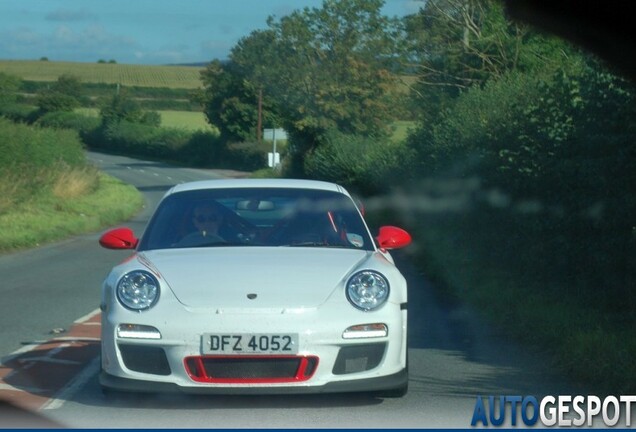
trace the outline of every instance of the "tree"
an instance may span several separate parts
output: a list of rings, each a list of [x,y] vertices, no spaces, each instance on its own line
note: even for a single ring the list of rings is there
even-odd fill
[[[389,95],[395,86],[394,64],[397,50],[396,37],[400,29],[399,22],[388,18],[381,14],[382,0],[326,0],[320,8],[304,8],[278,20],[270,17],[267,31],[256,32],[240,41],[232,51],[231,57],[254,86],[262,86],[267,98],[274,100],[286,128],[293,131],[322,131],[333,128],[349,133],[371,135],[383,133],[391,116],[392,108]]]
[[[397,20],[381,15],[382,0],[326,0],[322,7],[297,11],[277,21],[270,16],[267,30],[255,31],[241,40],[232,50],[229,63],[222,65],[218,62],[209,66],[202,77],[205,85],[204,103],[211,108],[205,112],[220,111],[219,99],[226,101],[226,108],[232,108],[237,117],[250,122],[253,115],[244,103],[253,107],[258,90],[262,89],[266,105],[280,117],[283,127],[291,131],[317,133],[333,128],[349,133],[371,135],[384,133],[393,110],[390,95],[395,88],[396,76],[393,72],[397,64],[396,55],[401,26]],[[220,88],[237,99],[219,95]],[[221,120],[217,114],[212,122]]]
[[[37,97],[37,104],[41,112],[71,111],[80,106],[82,98],[82,86],[79,78],[72,75],[65,74],[60,76],[56,82],[51,87],[40,92]]]
[[[258,111],[258,90],[248,82],[236,63],[232,62],[221,63],[218,59],[209,64],[201,74],[204,90],[200,96],[208,122],[219,129],[222,140],[228,142],[255,141]],[[264,110],[265,126],[272,122],[273,115],[267,104]]]
[[[220,123],[239,129],[232,134],[238,138],[238,130],[245,132],[248,124],[252,129],[256,122],[256,95],[262,90],[265,124],[269,121],[289,131],[293,171],[302,176],[302,161],[307,152],[324,142],[324,135],[331,129],[347,134],[371,137],[387,137],[395,110],[393,93],[398,90],[397,79],[402,28],[399,20],[386,17],[381,12],[383,0],[325,0],[321,8],[307,8],[296,11],[278,20],[272,17],[268,18],[268,29],[255,31],[241,40],[232,50],[229,64],[210,66],[204,76],[205,93],[204,102],[209,120],[219,127]],[[218,89],[225,89],[223,96]]]
[[[512,71],[530,72],[539,71],[549,74],[555,71],[574,50],[565,43],[538,34],[525,26],[513,23],[507,20],[501,3],[494,0],[428,0],[418,13],[405,18],[409,56],[408,68],[416,74],[417,80],[412,92],[426,122],[436,121],[438,115],[451,106],[454,100],[460,93],[473,86],[481,86],[489,80],[498,79]]]
[[[100,114],[103,124],[107,124],[116,123],[122,121],[128,121],[134,123],[136,123],[140,121],[143,115],[141,108],[137,102],[130,98],[125,90],[120,90],[100,109]]]

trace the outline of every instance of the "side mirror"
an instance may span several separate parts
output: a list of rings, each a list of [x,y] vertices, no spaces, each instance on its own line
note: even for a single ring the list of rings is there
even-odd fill
[[[376,239],[380,248],[385,249],[395,249],[402,248],[410,244],[412,239],[409,233],[400,228],[392,226],[383,226],[379,228],[379,233]]]
[[[118,228],[110,230],[105,233],[100,237],[99,242],[102,247],[110,249],[133,249],[137,247],[138,240],[131,229],[123,227],[125,228]]]

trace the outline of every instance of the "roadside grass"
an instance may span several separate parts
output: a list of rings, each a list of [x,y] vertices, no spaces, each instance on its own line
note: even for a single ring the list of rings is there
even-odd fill
[[[462,301],[473,305],[490,320],[507,332],[534,349],[541,349],[553,360],[549,367],[558,369],[576,385],[583,386],[588,391],[603,394],[633,394],[636,389],[636,343],[631,322],[594,306],[575,295],[558,294],[575,290],[577,281],[559,280],[559,275],[545,274],[544,270],[533,265],[540,260],[557,260],[547,249],[542,257],[534,256],[533,246],[526,247],[520,242],[506,240],[506,234],[512,234],[510,227],[479,215],[465,214],[419,216],[416,223],[409,223],[409,230],[415,239],[413,260],[427,275],[448,301]],[[541,243],[545,239],[535,238],[532,243]]]
[[[88,167],[74,169],[70,170],[66,170],[57,176],[52,186],[52,193],[55,197],[66,200],[76,198],[94,191],[99,185],[99,177],[94,167],[86,166]]]
[[[281,170],[279,169],[274,170],[273,168],[269,167],[265,168],[263,168],[252,172],[251,174],[250,172],[250,178],[258,178],[262,179],[273,178],[280,178],[281,176]]]
[[[44,188],[26,200],[13,205],[0,215],[0,252],[8,252],[36,246],[66,238],[72,235],[93,232],[127,219],[139,211],[143,204],[143,198],[135,188],[107,175],[92,169],[83,169],[62,174],[52,186]],[[65,182],[69,182],[73,185],[65,191]],[[6,184],[5,178],[0,184]]]

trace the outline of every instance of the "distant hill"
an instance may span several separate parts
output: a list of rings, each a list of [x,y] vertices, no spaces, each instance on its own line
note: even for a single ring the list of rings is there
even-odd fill
[[[180,89],[193,89],[201,87],[200,73],[205,64],[188,66],[184,65],[141,65],[98,63],[9,60],[0,60],[0,71],[17,76],[26,81],[56,81],[60,75],[69,74],[76,76],[84,83],[120,84],[124,86],[153,87],[162,87]]]

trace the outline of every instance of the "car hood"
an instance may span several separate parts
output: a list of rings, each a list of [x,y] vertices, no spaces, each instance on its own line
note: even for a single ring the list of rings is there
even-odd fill
[[[245,309],[270,309],[274,312],[298,308],[312,308],[324,303],[337,286],[355,269],[370,256],[373,252],[349,249],[286,247],[220,247],[207,248],[149,251],[139,254],[139,261],[152,268],[164,278],[179,302],[191,308],[216,308],[218,312],[239,312]]]

